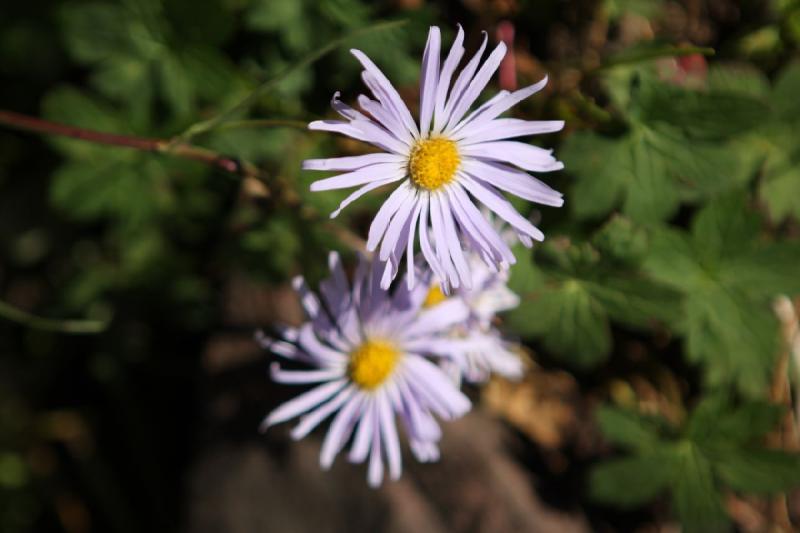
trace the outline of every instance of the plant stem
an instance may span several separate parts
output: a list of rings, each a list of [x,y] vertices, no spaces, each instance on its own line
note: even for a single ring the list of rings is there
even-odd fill
[[[45,120],[9,111],[0,110],[0,124],[14,129],[49,135],[63,136],[95,143],[128,148],[171,155],[200,162],[238,176],[255,178],[261,181],[266,181],[265,175],[252,163],[220,154],[214,151],[182,142],[176,142],[167,139],[151,138],[116,134],[81,128]]]
[[[0,301],[0,317],[22,324],[35,329],[73,334],[88,334],[99,333],[106,329],[108,322],[92,320],[66,320],[50,319],[37,316],[24,311]]]

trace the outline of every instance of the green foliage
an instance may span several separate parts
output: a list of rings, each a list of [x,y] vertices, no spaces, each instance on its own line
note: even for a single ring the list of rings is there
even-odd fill
[[[686,353],[690,360],[703,363],[707,382],[712,386],[732,384],[745,394],[756,396],[762,394],[771,374],[777,352],[777,322],[772,313],[771,299],[780,293],[794,294],[800,286],[795,267],[800,259],[800,249],[796,244],[764,242],[760,235],[760,218],[748,208],[744,194],[737,193],[718,198],[708,204],[695,218],[690,232],[661,227],[653,232],[651,250],[644,267],[653,278],[683,293],[683,310],[681,322],[678,326],[686,338]]]
[[[640,265],[648,245],[645,233],[628,219],[617,217],[595,233],[592,242],[573,242],[568,238],[547,241],[534,255],[518,253],[518,263],[512,271],[510,287],[521,295],[522,301],[519,307],[508,314],[508,321],[515,331],[528,337],[541,337],[545,347],[564,359],[567,363],[586,368],[592,367],[603,361],[611,351],[611,321],[639,329],[648,329],[659,323],[669,323],[676,320],[679,313],[679,300],[676,292],[652,279],[641,270]]]
[[[599,502],[622,507],[638,506],[666,494],[670,495],[674,511],[687,532],[726,531],[731,527],[723,506],[723,493],[729,490],[750,493],[774,494],[800,485],[800,455],[764,448],[760,443],[766,434],[774,428],[781,416],[782,409],[773,405],[756,401],[734,405],[720,396],[712,395],[698,405],[681,427],[674,428],[664,419],[643,416],[617,408],[603,407],[597,411],[598,424],[608,440],[630,451],[632,455],[611,459],[594,467],[590,480],[591,494]]]

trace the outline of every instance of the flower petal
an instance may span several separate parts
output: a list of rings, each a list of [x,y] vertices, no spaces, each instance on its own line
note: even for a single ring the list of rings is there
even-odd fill
[[[563,163],[559,162],[552,156],[551,151],[535,146],[513,141],[496,141],[464,146],[459,145],[459,152],[464,156],[506,162],[530,171],[549,172],[563,169]]]
[[[406,175],[406,169],[396,163],[378,163],[354,171],[318,180],[311,184],[310,190],[315,192],[354,187],[377,181],[392,179],[399,179]]]
[[[261,429],[263,431],[272,426],[295,417],[313,408],[331,397],[345,386],[349,380],[345,379],[340,379],[316,387],[284,403],[271,412],[262,422]]]
[[[540,241],[544,239],[543,233],[539,230],[529,221],[520,214],[516,210],[511,203],[490,187],[485,186],[473,180],[466,175],[462,173],[461,181],[466,189],[481,202],[519,231],[530,236],[534,239]]]
[[[423,56],[420,83],[420,133],[423,138],[427,136],[430,126],[434,110],[439,74],[440,49],[441,39],[439,27],[432,26],[429,31],[428,38]]]
[[[392,163],[402,165],[406,163],[406,158],[400,155],[389,153],[371,153],[357,156],[344,157],[321,159],[310,159],[303,161],[302,166],[303,170],[335,171],[350,171],[355,170],[378,163]]]
[[[446,131],[456,126],[480,95],[499,66],[507,50],[505,43],[501,42],[495,48],[480,68],[475,76],[454,105],[445,130]]]
[[[397,91],[382,72],[362,51],[355,49],[351,49],[351,53],[356,57],[365,69],[375,80],[388,97],[389,102],[385,102],[385,104],[390,104],[406,127],[416,138],[420,133],[407,107]]]
[[[447,122],[448,116],[444,113],[447,96],[453,74],[465,51],[463,46],[464,34],[462,27],[458,24],[458,32],[448,55],[442,67],[440,76],[436,91],[436,95],[434,117],[434,132],[440,132]]]
[[[528,174],[500,164],[484,162],[476,160],[467,160],[462,163],[462,171],[483,182],[501,189],[524,199],[544,205],[559,207],[564,204],[562,195],[539,180]]]

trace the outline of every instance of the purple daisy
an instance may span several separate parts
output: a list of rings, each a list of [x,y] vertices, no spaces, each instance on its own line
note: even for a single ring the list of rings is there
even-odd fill
[[[548,79],[513,92],[502,91],[469,113],[507,52],[501,42],[480,65],[488,41],[485,33],[481,47],[456,77],[456,69],[464,53],[464,31],[459,27],[455,41],[444,61],[440,62],[440,28],[431,27],[423,58],[420,87],[420,119],[418,125],[395,88],[381,71],[361,50],[351,50],[364,68],[362,78],[373,98],[361,94],[357,99],[363,113],[341,102],[337,91],[331,105],[345,120],[313,121],[308,128],[339,133],[378,147],[383,152],[351,157],[306,160],[304,169],[344,172],[312,183],[311,190],[318,191],[357,187],[331,216],[335,217],[345,207],[368,192],[382,186],[400,182],[376,214],[369,231],[367,246],[385,262],[380,286],[387,289],[398,272],[402,258],[405,253],[410,287],[415,283],[413,263],[416,233],[425,259],[447,290],[471,284],[470,268],[462,242],[496,270],[516,262],[512,253],[475,204],[482,204],[509,223],[522,243],[530,247],[533,240],[542,240],[544,234],[514,208],[501,191],[544,205],[562,206],[562,195],[527,172],[551,172],[564,167],[547,149],[508,139],[562,130],[564,121],[529,121],[498,116],[543,88]]]
[[[320,458],[321,467],[327,470],[353,435],[348,459],[358,463],[369,459],[368,482],[373,487],[382,482],[385,456],[390,477],[397,480],[401,473],[401,453],[396,418],[402,421],[413,455],[422,462],[438,460],[441,431],[434,415],[448,421],[461,416],[470,409],[470,402],[456,387],[442,370],[424,356],[432,354],[431,346],[446,350],[447,339],[444,335],[454,324],[467,318],[469,311],[463,303],[455,300],[428,310],[421,309],[428,289],[422,285],[410,290],[404,283],[391,294],[379,287],[380,263],[360,260],[351,289],[337,253],[331,253],[329,262],[332,276],[320,284],[321,300],[309,290],[302,278],[295,278],[294,285],[310,320],[298,328],[283,328],[281,341],[258,334],[260,343],[277,355],[310,366],[305,370],[285,370],[276,361],[271,368],[272,379],[287,384],[316,384],[312,389],[279,406],[265,418],[261,429],[298,417],[300,421],[291,432],[293,439],[301,439],[327,418],[335,414],[322,446]]]

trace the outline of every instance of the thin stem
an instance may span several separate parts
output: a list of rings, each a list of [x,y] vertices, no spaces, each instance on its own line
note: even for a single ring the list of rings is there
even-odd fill
[[[29,313],[12,306],[4,302],[0,301],[0,317],[22,324],[35,329],[72,334],[88,334],[99,333],[105,330],[108,324],[104,321],[88,320],[63,320],[43,318]]]
[[[250,94],[233,106],[213,117],[207,120],[196,123],[192,125],[174,139],[173,143],[187,142],[198,135],[214,129],[224,122],[226,122],[236,115],[252,106],[267,92],[294,73],[306,68],[340,46],[347,41],[366,34],[400,26],[406,23],[406,20],[383,22],[351,32],[330,42],[324,46],[308,54],[276,76],[264,82],[254,89]]]
[[[308,122],[298,120],[284,119],[250,119],[248,120],[244,120],[230,121],[220,125],[218,129],[223,131],[225,130],[268,127],[281,127],[299,129],[305,130],[308,126]]]
[[[128,148],[171,155],[186,159],[194,160],[242,177],[251,177],[263,181],[267,180],[262,172],[252,163],[223,155],[208,149],[181,142],[176,144],[166,139],[150,138],[102,132],[49,121],[9,111],[0,110],[0,124],[14,129],[48,135],[63,136],[95,143]]]

